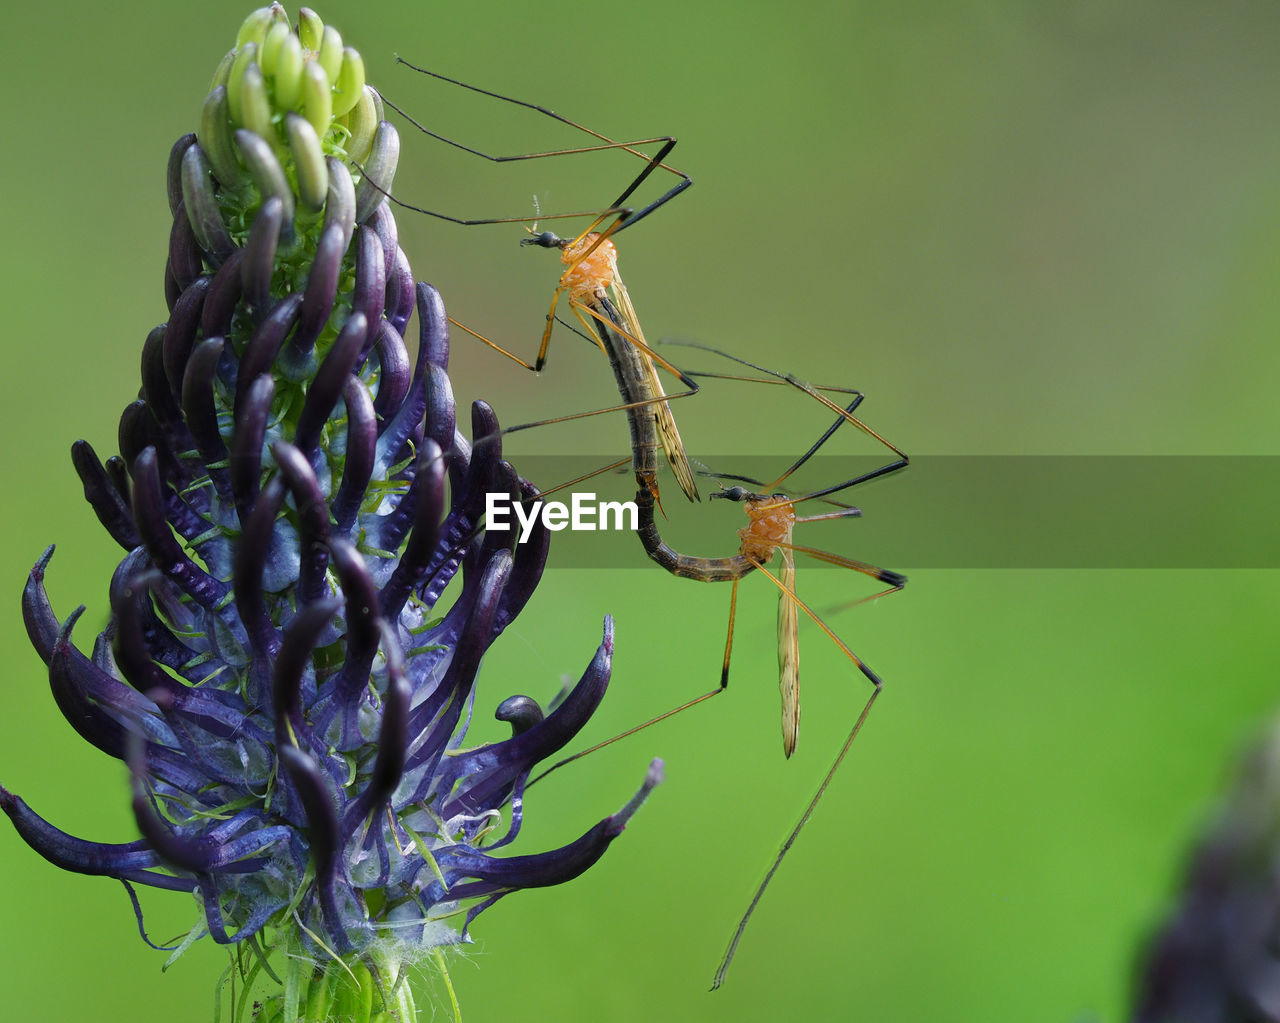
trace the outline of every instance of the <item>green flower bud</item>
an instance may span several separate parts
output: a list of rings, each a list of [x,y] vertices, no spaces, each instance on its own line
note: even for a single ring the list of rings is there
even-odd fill
[[[357,103],[347,116],[346,122],[350,135],[346,148],[348,157],[353,163],[362,164],[368,156],[379,120],[375,91],[367,84],[360,92]]]
[[[237,49],[226,83],[231,118],[234,125],[243,125],[241,97],[245,72],[250,65],[256,64],[257,46],[253,43],[249,43]]]
[[[292,36],[292,31],[287,21],[276,21],[270,28],[260,46],[259,58],[258,62],[265,76],[270,79],[275,76],[282,44],[286,38]]]
[[[299,11],[298,35],[303,47],[313,52],[318,52],[322,43],[324,24],[321,18],[310,8],[302,7]]]
[[[346,114],[360,102],[365,84],[365,70],[362,57],[354,48],[347,47],[343,50],[341,66],[335,80],[335,94],[333,98],[333,111],[335,118]]]
[[[275,134],[272,123],[272,111],[263,75],[257,63],[248,65],[241,80],[240,95],[241,112],[238,121],[247,129],[269,140],[273,139]]]
[[[315,213],[323,207],[329,187],[329,177],[321,142],[312,124],[300,115],[291,112],[286,117],[286,132],[297,175],[299,197],[303,205]]]
[[[246,176],[238,161],[233,145],[226,86],[221,84],[210,92],[204,104],[198,137],[201,148],[220,184],[225,188],[235,188],[246,180]]]
[[[197,240],[204,249],[221,259],[225,259],[235,247],[225,226],[214,190],[210,165],[198,144],[189,147],[184,155],[181,169],[183,202]]]
[[[301,111],[322,139],[327,135],[332,119],[332,93],[329,79],[323,68],[316,62],[310,61],[304,66]]]
[[[222,59],[215,70],[211,83],[210,88],[214,89],[227,84],[228,79],[231,67],[234,61],[236,54],[235,49],[227,52]]]
[[[392,189],[392,184],[398,163],[399,151],[399,134],[389,121],[381,121],[378,126],[369,158],[364,168],[364,172],[356,191],[356,221],[362,224]]]
[[[285,173],[270,144],[265,139],[250,131],[241,128],[235,132],[235,141],[253,180],[264,201],[273,196],[278,196],[284,204],[284,223],[291,223],[295,207],[294,196]]]
[[[345,240],[343,248],[347,247],[353,234],[356,220],[356,203],[355,188],[349,171],[343,162],[332,156],[326,159],[328,174],[328,190],[326,198],[324,228],[337,223],[342,229]]]
[[[325,71],[331,83],[336,81],[341,66],[343,54],[343,41],[339,32],[331,26],[325,26],[320,47],[317,54],[317,62]]]
[[[251,13],[242,24],[237,35],[236,44],[237,49],[251,42],[257,45],[261,44],[270,26],[277,16],[277,12],[284,13],[278,6],[260,8]]]
[[[302,45],[298,37],[290,32],[281,42],[275,62],[274,75],[274,93],[277,106],[283,110],[297,110],[301,100],[305,59]]]

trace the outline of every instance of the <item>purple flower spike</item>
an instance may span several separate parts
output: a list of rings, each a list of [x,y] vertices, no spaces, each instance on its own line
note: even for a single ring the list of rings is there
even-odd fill
[[[477,696],[483,655],[531,598],[546,562],[551,533],[539,525],[523,545],[483,527],[487,492],[526,500],[539,492],[502,459],[498,417],[485,402],[473,403],[470,442],[457,429],[445,304],[434,287],[413,280],[390,207],[365,174],[390,184],[399,150],[393,127],[375,120],[380,104],[353,49],[337,49],[314,13],[305,10],[296,35],[278,4],[252,14],[215,81],[199,136],[184,136],[171,151],[167,194],[173,216],[166,281],[171,319],[148,334],[142,356],[142,398],[125,408],[119,427],[120,456],[102,461],[84,440],[71,450],[87,501],[112,540],[127,550],[110,583],[111,618],[87,657],[71,638],[82,607],[60,621],[44,590],[52,548],[30,570],[22,614],[58,706],[78,736],[131,770],[131,805],[142,838],[125,844],[92,843],[62,832],[1,786],[0,805],[32,849],[63,869],[196,895],[208,935],[225,944],[257,937],[259,952],[283,948],[287,993],[268,1000],[262,1019],[295,1018],[300,1003],[316,1018],[416,1020],[408,986],[393,983],[399,963],[462,940],[475,915],[512,891],[569,881],[597,861],[662,775],[656,764],[632,802],[579,837],[546,852],[503,855],[521,831],[523,789],[538,764],[563,750],[590,718],[607,690],[613,651],[613,622],[574,690],[548,715],[530,697]],[[337,956],[341,974],[371,976],[383,1002],[361,1013],[326,1004],[318,977]],[[466,750],[463,739],[477,699],[488,700],[513,727],[507,740]],[[332,116],[320,124],[315,90],[331,75]],[[416,307],[420,349],[411,361],[403,334]],[[304,112],[264,108],[303,91]],[[461,586],[452,606],[436,606],[459,571]],[[345,148],[359,135],[366,150],[357,164]],[[490,835],[505,813],[506,832],[496,843]]]

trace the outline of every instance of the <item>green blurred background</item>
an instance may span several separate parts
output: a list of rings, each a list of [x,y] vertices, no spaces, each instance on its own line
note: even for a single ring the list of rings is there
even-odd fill
[[[864,388],[866,418],[912,454],[1276,454],[1280,357],[1280,135],[1274,121],[1280,12],[1271,2],[671,4],[437,4],[341,0],[317,9],[363,52],[374,84],[436,129],[495,153],[577,145],[577,136],[535,116],[426,82],[391,64],[394,53],[490,88],[540,102],[618,137],[672,133],[695,188],[622,239],[625,275],[650,335],[696,338],[811,378]],[[531,791],[523,852],[565,842],[626,801],[651,755],[665,756],[668,780],[598,867],[565,888],[517,894],[480,919],[451,972],[467,1019],[1120,1020],[1136,945],[1165,909],[1187,842],[1206,818],[1232,755],[1274,708],[1280,574],[1263,571],[942,571],[911,563],[906,593],[838,616],[838,629],[888,680],[868,727],[753,921],[725,989],[705,991],[733,923],[865,699],[865,685],[815,629],[802,629],[805,722],[798,755],[784,763],[778,736],[771,587],[762,579],[743,584],[734,682],[728,694]],[[0,725],[0,779],[61,827],[102,841],[134,838],[124,770],[80,743],[58,715],[20,625],[18,592],[44,544],[58,542],[49,589],[60,615],[87,602],[82,645],[106,618],[106,585],[117,554],[83,502],[66,452],[77,436],[114,451],[115,416],[136,390],[140,343],[165,314],[161,286],[168,217],[162,179],[170,142],[196,124],[209,77],[249,6],[64,3],[11,6],[0,45],[10,130],[3,170],[6,538],[0,553],[0,619],[10,683]],[[598,739],[715,684],[728,588],[695,586],[648,567],[637,546],[633,569],[550,571],[533,603],[490,654],[481,677],[480,716],[514,690],[545,698],[589,660],[605,612],[619,622],[613,687],[588,737]],[[207,942],[161,977],[162,956],[141,945],[120,886],[56,871],[0,827],[0,991],[11,1019],[207,1020],[224,953]],[[404,215],[401,238],[417,273],[442,289],[456,318],[531,353],[557,270],[550,255],[517,248],[518,227],[465,229]],[[493,168],[406,133],[397,188],[406,199],[469,218],[601,205],[635,173],[629,158],[613,154]],[[565,333],[539,379],[457,336],[452,378],[460,400],[486,396],[509,424],[614,401],[605,361]],[[693,452],[780,454],[801,450],[826,420],[800,396],[721,388],[676,409]],[[575,432],[534,431],[511,450],[625,453],[621,417]],[[799,586],[818,608],[867,591],[841,572],[803,570]],[[186,931],[197,912],[181,895],[146,899],[152,935]],[[888,479],[858,495],[870,522]],[[426,974],[419,986],[445,1012],[441,986]]]

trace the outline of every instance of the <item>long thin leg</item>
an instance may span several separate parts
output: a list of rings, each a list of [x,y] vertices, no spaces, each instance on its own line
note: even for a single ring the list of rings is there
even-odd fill
[[[402,209],[443,220],[463,226],[477,226],[507,224],[526,224],[532,219],[529,215],[495,218],[458,218],[411,203],[388,191],[370,178],[371,185],[380,192],[389,202]],[[545,215],[540,215],[537,220],[550,220],[571,219],[598,215],[601,211],[593,209]],[[625,218],[633,211],[624,207],[612,207],[603,211],[607,215],[619,214]],[[363,173],[367,173],[362,165],[354,164]]]
[[[666,143],[664,158],[677,141],[669,135],[627,142],[618,142],[592,129],[541,105],[511,97],[458,80],[416,65],[397,56],[396,62],[417,72],[482,95],[538,112],[548,117],[600,140],[606,145],[587,149],[601,149],[622,148],[659,168],[682,177],[683,173],[674,168],[655,160],[646,154],[625,148],[660,142]],[[433,138],[471,153],[496,162],[502,162],[532,158],[538,155],[559,155],[562,151],[540,154],[508,156],[495,156],[470,148],[431,131],[414,121],[416,127]],[[412,121],[400,108],[393,106],[396,110]]]
[[[642,340],[635,336],[616,320],[604,314],[587,304],[574,301],[570,304],[576,311],[580,310],[597,322],[602,324],[622,337],[658,365],[676,377],[689,389],[689,393],[697,393],[701,388],[691,376],[664,358]]]
[[[811,817],[858,735],[881,689],[878,685],[868,699],[854,725],[823,780],[805,808],[799,820],[782,844],[766,874],[758,886],[745,912],[739,922],[714,976],[711,990],[716,990],[722,985],[750,919],[786,855]]]
[[[353,164],[368,181],[370,185],[390,203],[403,209],[464,226],[477,226],[520,223],[527,224],[531,219],[542,220],[557,220],[618,215],[621,221],[631,217],[634,211],[626,207],[610,207],[603,210],[595,209],[553,214],[544,214],[532,219],[528,214],[519,216],[492,218],[460,218],[413,204],[398,197],[370,176],[366,167],[353,160]],[[559,155],[555,153],[543,154],[530,154],[530,158],[541,155]]]
[[[730,607],[725,648],[723,657],[720,684],[720,690],[727,688],[729,677],[729,672],[736,615],[736,604],[740,579],[736,578],[732,581]]]
[[[697,462],[701,466],[698,475],[722,481],[734,481],[740,483],[746,483],[762,488],[769,486],[766,482],[757,478],[742,474],[722,473],[709,468],[703,462]],[[841,509],[841,511],[822,515],[805,517],[795,521],[816,521],[832,518],[855,517],[861,515],[861,509],[838,501],[822,498],[821,502]],[[774,488],[773,492],[787,496],[792,504],[802,500],[808,500],[807,496],[795,496],[795,492],[784,487]]]
[[[727,633],[720,682],[716,688],[683,703],[655,717],[555,763],[530,781],[527,789],[557,769],[663,721],[706,701],[727,689],[733,640],[739,579],[735,579],[732,586]]]
[[[805,602],[795,594],[794,590],[786,585],[763,564],[756,562],[757,569],[777,586],[781,592],[789,596],[796,604],[839,648],[854,664],[871,683],[878,688],[883,684],[880,678],[844,642]]]
[[[702,370],[686,370],[687,375],[697,378],[710,378],[778,386],[793,386],[788,380],[771,377],[763,377],[722,373]],[[845,394],[865,397],[859,389],[833,385],[812,385],[808,385],[818,391],[832,393]],[[659,340],[658,345],[666,344],[688,346],[688,343],[673,339]]]
[[[787,596],[819,626],[873,684],[874,688],[841,748],[816,791],[807,804],[799,820],[783,842],[765,876],[756,889],[732,936],[727,949],[715,973],[711,989],[718,989],[722,984],[750,919],[786,855],[813,814],[860,731],[883,685],[882,680],[795,594],[794,589],[772,574],[764,565],[757,562],[757,569],[772,580],[783,595]]]
[[[897,448],[890,444],[851,414],[864,398],[859,392],[845,410],[835,406],[841,413],[810,448],[794,462],[776,479],[762,485],[762,493],[778,493],[783,482],[802,466],[826,443],[839,427],[847,422],[855,424],[896,452]],[[793,504],[816,499],[825,499],[830,495],[883,476],[906,467],[908,460],[907,455],[899,453],[901,457],[895,461],[841,483],[815,491],[788,497],[787,503]],[[832,404],[807,387],[802,388],[826,404]],[[726,477],[735,478],[756,484],[760,483],[752,477]]]
[[[476,442],[475,449],[486,443],[495,443],[500,438],[509,434],[545,426],[615,413],[648,406],[653,406],[682,398],[690,397],[698,392],[691,390],[663,395],[634,402],[627,403],[519,424],[504,428],[497,433]],[[604,469],[555,488],[558,490],[598,474]],[[612,468],[631,462],[633,458],[629,457],[607,467]]]
[[[668,394],[635,402],[620,404],[614,406],[564,415],[503,428],[497,436],[501,436],[534,428],[620,412],[693,396],[697,391],[692,390]]]
[[[882,592],[863,598],[847,606],[853,606],[902,589],[907,581],[907,577],[897,572],[810,547],[788,543],[778,545],[793,551],[803,553],[826,563],[861,573],[882,582],[887,583],[889,588]],[[833,514],[796,519],[797,523],[835,517]]]
[[[692,185],[692,180],[687,174],[663,162],[678,142],[673,136],[662,136],[630,141],[616,141],[588,127],[563,116],[544,106],[507,96],[466,83],[415,65],[397,56],[397,62],[415,71],[470,91],[537,112],[600,140],[602,145],[506,156],[488,154],[431,131],[383,96],[383,100],[423,133],[453,147],[496,163],[510,162],[616,149],[626,152],[645,161],[645,167],[610,206],[619,208],[654,171],[660,169],[678,176],[681,180],[664,194],[638,211],[632,212],[618,228],[629,227],[643,219]],[[425,210],[418,211],[463,224],[519,222],[528,218],[495,219],[466,221]],[[634,147],[658,144],[662,145],[652,157]],[[562,219],[587,213],[556,215],[540,219]]]
[[[539,500],[558,492],[575,486],[588,480],[631,464],[631,457],[627,456],[565,482],[547,490],[539,490],[526,500]]]
[[[538,373],[545,362],[545,346],[540,350],[538,363],[530,363],[478,332],[450,316],[449,321],[452,325],[460,329],[524,368]],[[561,289],[557,289],[555,298],[553,302],[558,300]],[[601,345],[598,339],[590,338],[598,347]]]
[[[841,506],[843,510],[800,517],[795,518],[795,524],[861,516],[861,509],[856,507],[849,507]],[[798,549],[788,544],[792,549]]]
[[[811,458],[841,424],[847,423],[857,428],[883,445],[899,457],[879,468],[830,487],[804,495],[800,500],[819,498],[853,487],[904,468],[909,464],[909,457],[902,451],[853,414],[864,397],[856,391],[854,398],[847,407],[842,407],[820,393],[823,388],[813,387],[791,374],[763,367],[719,349],[695,342],[673,340],[665,343],[708,351],[766,374],[808,394],[837,415],[837,419],[810,449],[797,460],[771,484],[770,488],[778,486]]]
[[[729,374],[707,371],[685,370],[686,375],[695,379],[705,379],[710,378],[779,386],[791,386],[788,380],[778,378]],[[778,492],[790,495],[795,492],[779,486],[777,479],[771,484],[757,478],[738,474],[725,474],[707,470],[699,474],[718,479],[749,483],[771,492]],[[832,385],[811,385],[814,390],[831,393],[840,393],[854,396],[852,402],[844,409],[851,414],[866,397],[857,389]],[[810,450],[797,464],[793,464],[782,478],[788,477],[821,446],[835,429],[834,425]],[[847,509],[851,507],[833,500],[823,500],[828,504]],[[845,422],[842,417],[838,422]]]
[[[717,472],[704,468],[699,474],[722,480],[730,480],[760,487],[762,491],[786,494],[792,497],[792,504],[804,500],[814,499],[816,495],[793,496],[795,492],[779,485],[781,481],[789,477],[822,446],[839,425],[846,421],[842,415],[797,462],[792,464],[782,476],[771,483],[750,476]],[[696,380],[710,378],[779,386],[792,386],[788,380],[774,378],[720,373],[707,371],[685,370],[685,375]],[[809,385],[816,391],[846,394],[854,396],[850,404],[845,407],[845,412],[850,414],[864,401],[865,395],[857,389],[832,385]],[[851,506],[825,498],[819,498],[825,503],[858,514]],[[840,484],[842,490],[850,484]],[[843,517],[838,514],[823,517]],[[818,520],[814,518],[796,521]]]
[[[811,458],[826,442],[840,426],[847,422],[857,426],[901,457],[873,471],[824,489],[793,498],[791,503],[807,500],[818,499],[904,468],[909,462],[908,456],[852,415],[866,397],[857,389],[826,385],[809,385],[790,375],[760,367],[721,350],[693,342],[672,340],[665,343],[706,350],[773,375],[772,377],[758,377],[699,371],[686,371],[687,375],[696,378],[715,378],[746,382],[796,387],[838,412],[837,419],[802,456],[795,461],[776,479],[770,483],[743,476],[722,475],[721,478],[738,480],[760,486],[765,493],[779,491],[780,485]],[[814,392],[853,394],[853,399],[843,410]]]

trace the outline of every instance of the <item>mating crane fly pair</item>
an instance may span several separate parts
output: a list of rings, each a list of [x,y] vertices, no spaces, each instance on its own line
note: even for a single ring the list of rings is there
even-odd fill
[[[648,556],[674,575],[706,582],[731,582],[729,618],[719,684],[713,689],[550,767],[546,773],[723,693],[728,682],[739,583],[744,576],[759,571],[779,590],[778,649],[784,752],[788,758],[796,748],[800,715],[798,620],[800,610],[816,624],[872,685],[871,693],[831,765],[752,897],[715,975],[713,988],[720,986],[755,907],[849,751],[882,688],[881,680],[796,593],[796,552],[882,582],[884,589],[853,603],[860,604],[901,589],[907,580],[901,574],[792,542],[795,525],[859,515],[859,510],[830,500],[832,496],[906,467],[908,456],[854,415],[864,396],[849,388],[809,386],[790,374],[767,369],[706,345],[683,343],[734,361],[764,376],[683,372],[653,350],[646,340],[630,296],[618,271],[614,236],[648,216],[691,185],[689,176],[663,162],[676,143],[667,136],[620,143],[540,106],[472,86],[396,58],[412,70],[483,95],[535,111],[594,137],[599,144],[513,156],[494,156],[434,133],[389,101],[383,100],[427,136],[498,164],[618,149],[646,161],[643,169],[606,209],[542,216],[542,221],[592,216],[592,223],[572,239],[530,229],[523,243],[559,250],[564,269],[554,292],[536,358],[531,363],[457,321],[451,322],[523,367],[536,372],[544,367],[560,298],[567,293],[570,307],[588,335],[608,356],[623,404],[508,428],[503,433],[620,411],[627,413],[637,491],[638,535]],[[748,518],[736,554],[717,558],[689,556],[675,550],[661,539],[653,510],[661,509],[656,452],[660,446],[683,492],[691,501],[699,498],[696,480],[668,403],[698,393],[700,376],[786,386],[803,392],[835,414],[835,420],[817,440],[777,478],[768,483],[742,476],[723,477],[760,487],[757,492],[735,484],[710,496],[741,502]],[[846,423],[888,448],[894,458],[878,468],[827,487],[799,495],[787,494],[783,485]],[[636,212],[623,205],[656,169],[679,176],[679,183]],[[527,217],[464,219],[416,206],[388,194],[402,208],[467,226],[527,222]],[[837,506],[835,511],[800,516],[795,506],[818,499]],[[657,372],[658,365],[672,373],[686,390],[666,395]],[[851,398],[843,407],[821,392],[838,393]],[[776,575],[767,567],[777,553],[781,564]],[[660,146],[652,157],[637,147],[648,145]]]

